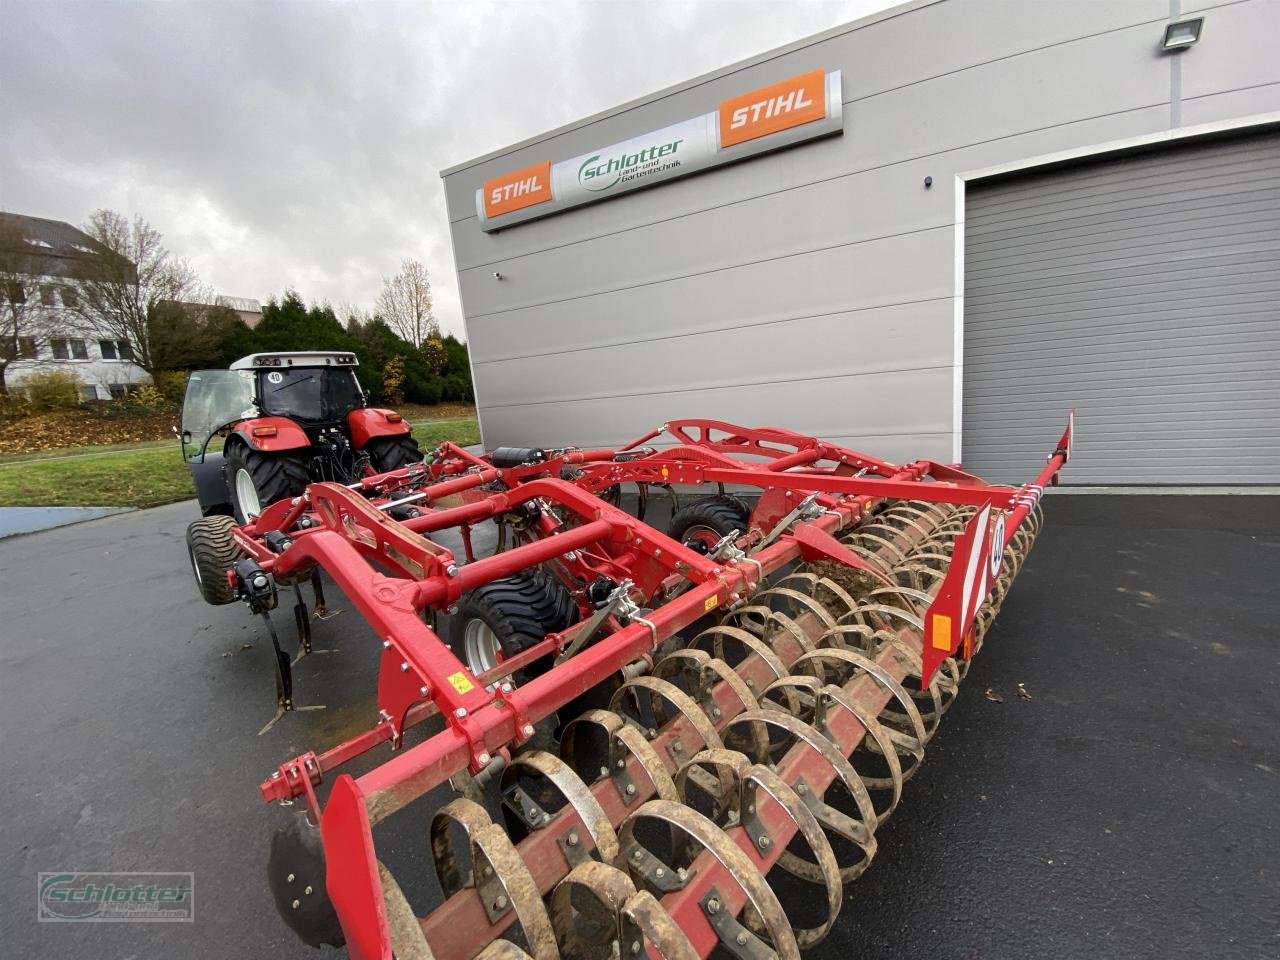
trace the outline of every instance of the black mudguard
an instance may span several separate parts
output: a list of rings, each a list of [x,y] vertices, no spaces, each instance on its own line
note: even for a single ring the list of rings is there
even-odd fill
[[[208,516],[217,514],[232,515],[232,509],[226,479],[224,475],[224,458],[222,452],[207,452],[202,461],[191,460],[189,463],[202,516]]]

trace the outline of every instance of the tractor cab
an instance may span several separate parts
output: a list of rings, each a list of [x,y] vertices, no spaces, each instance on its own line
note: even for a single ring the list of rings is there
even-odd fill
[[[365,397],[355,374],[357,359],[353,353],[337,352],[333,353],[289,353],[253,354],[231,364],[231,372],[245,371],[252,372],[255,404],[264,416],[287,418],[300,424],[316,428],[345,424],[351,412],[365,407]]]
[[[407,424],[396,411],[370,408],[356,376],[357,357],[351,352],[275,352],[252,354],[234,362],[228,370],[204,370],[191,373],[184,400],[181,433],[183,453],[192,470],[202,514],[226,513],[245,523],[272,502],[299,494],[309,482],[326,481],[350,484],[366,475],[397,469],[422,458]]]

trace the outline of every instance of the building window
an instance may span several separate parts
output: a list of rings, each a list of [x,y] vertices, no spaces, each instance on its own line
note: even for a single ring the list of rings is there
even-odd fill
[[[86,340],[82,339],[53,338],[50,342],[54,359],[64,360],[71,359],[78,360],[88,360]]]
[[[132,362],[134,359],[134,354],[130,343],[126,340],[117,340],[116,345],[120,360]]]
[[[81,385],[79,388],[79,396],[82,401],[90,402],[98,400],[96,386],[91,385]]]
[[[110,395],[113,400],[125,400],[128,394],[127,385],[118,383],[109,384]]]
[[[64,285],[61,289],[61,297],[64,308],[75,308],[78,304],[78,295],[76,290],[73,286]]]
[[[115,360],[119,359],[117,354],[115,341],[111,340],[100,340],[99,342],[102,358],[105,360]]]
[[[55,294],[53,286],[45,284],[40,286],[40,291],[41,305],[51,307],[56,305]]]
[[[12,281],[7,286],[7,288],[4,292],[8,299],[16,304],[22,304],[26,302],[26,292],[23,284],[18,281]]]
[[[18,348],[17,359],[24,360],[33,360],[38,358],[38,349],[36,337],[18,337]]]

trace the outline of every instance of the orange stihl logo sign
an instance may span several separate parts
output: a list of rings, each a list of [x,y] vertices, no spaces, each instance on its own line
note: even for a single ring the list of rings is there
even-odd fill
[[[818,69],[722,102],[719,109],[720,147],[727,147],[821,119],[826,116],[826,72]]]
[[[550,175],[551,163],[547,161],[487,181],[482,185],[486,216],[493,217],[552,200]]]

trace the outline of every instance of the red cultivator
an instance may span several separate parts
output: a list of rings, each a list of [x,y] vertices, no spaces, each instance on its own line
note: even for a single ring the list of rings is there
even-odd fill
[[[1034,483],[1003,488],[929,460],[899,466],[785,430],[679,420],[616,450],[500,450],[480,458],[446,442],[429,461],[351,484],[316,483],[231,533],[242,556],[228,574],[235,593],[260,613],[275,606],[276,583],[295,583],[319,566],[338,584],[382,639],[378,724],[346,744],[286,761],[261,786],[266,801],[302,801],[319,832],[300,830],[273,863],[271,881],[284,917],[310,943],[346,941],[353,957],[706,957],[718,948],[741,958],[792,957],[827,934],[839,911],[843,885],[866,869],[876,850],[876,829],[891,815],[1039,530],[1038,498],[1069,458],[1071,425]],[[373,826],[449,779],[465,794],[435,812],[429,834],[444,903],[420,919],[375,851]],[[322,808],[315,790],[336,768],[438,713],[444,728],[358,778],[338,775]],[[821,916],[793,925],[766,877],[776,868],[820,890]],[[720,491],[677,508],[667,534],[642,522],[648,496],[710,485]],[[505,548],[483,559],[473,555],[471,530],[487,520],[499,523]],[[462,534],[466,563],[427,537],[448,528]],[[436,611],[451,612],[457,657],[432,629]],[[499,800],[507,830],[490,818],[484,797]],[[633,483],[640,494],[634,516],[619,507]],[[281,709],[292,707],[282,655]],[[725,486],[760,494],[752,503],[724,493]],[[300,642],[308,621],[296,585]]]

